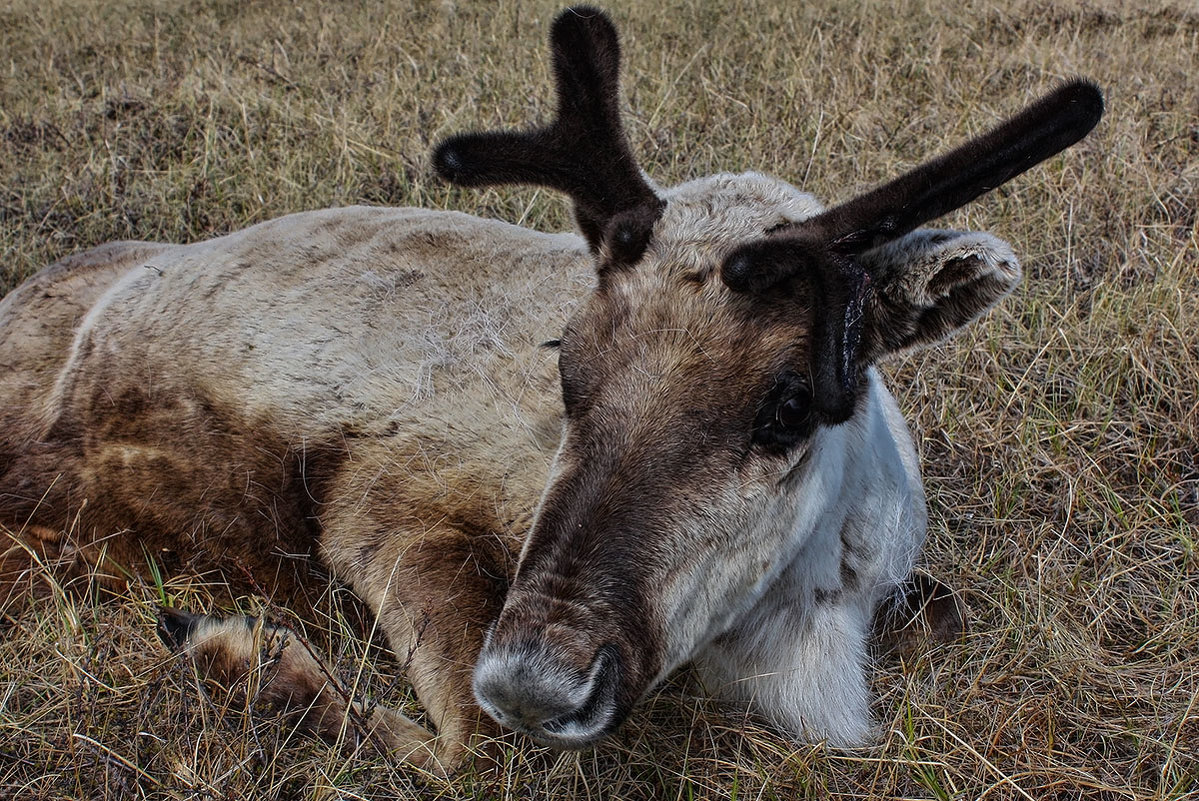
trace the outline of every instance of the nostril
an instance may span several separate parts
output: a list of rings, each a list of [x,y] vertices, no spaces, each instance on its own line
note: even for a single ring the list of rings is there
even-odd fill
[[[585,737],[592,739],[606,731],[615,711],[615,701],[618,682],[618,651],[613,645],[607,645],[600,649],[589,672],[587,683],[590,689],[589,695],[575,710],[559,717],[546,721],[541,725],[545,731],[554,735],[568,737]]]

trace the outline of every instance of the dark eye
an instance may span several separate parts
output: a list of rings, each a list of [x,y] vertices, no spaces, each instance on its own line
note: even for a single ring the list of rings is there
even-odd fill
[[[799,429],[807,426],[810,418],[810,399],[806,392],[801,395],[792,395],[777,406],[776,420],[779,425],[787,429]]]
[[[768,452],[780,455],[787,453],[810,435],[816,426],[810,409],[811,393],[805,379],[792,371],[779,376],[771,389],[761,403],[756,416],[752,436],[752,443]]]

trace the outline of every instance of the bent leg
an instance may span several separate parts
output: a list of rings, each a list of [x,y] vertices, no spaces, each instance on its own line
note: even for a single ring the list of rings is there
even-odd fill
[[[501,730],[477,705],[471,685],[473,671],[487,629],[499,614],[507,588],[510,556],[509,546],[498,536],[439,525],[415,535],[402,533],[361,535],[357,538],[339,539],[330,528],[322,544],[327,564],[373,609],[395,655],[406,668],[411,684],[437,733],[431,743],[433,761],[449,773],[474,756],[492,759],[488,746]]]
[[[904,585],[881,604],[874,617],[871,636],[873,649],[880,655],[910,656],[918,652],[922,645],[951,642],[960,638],[968,630],[968,616],[965,604],[952,588],[927,573],[917,571],[912,574]]]
[[[178,609],[162,608],[159,617],[158,634],[168,646],[189,656],[206,682],[240,707],[260,707],[288,717],[295,725],[330,742],[344,742],[352,746],[368,744],[387,754],[438,773],[429,732],[399,713],[385,707],[352,702],[328,668],[295,633],[286,628],[248,617],[221,618],[209,615],[193,615]]]

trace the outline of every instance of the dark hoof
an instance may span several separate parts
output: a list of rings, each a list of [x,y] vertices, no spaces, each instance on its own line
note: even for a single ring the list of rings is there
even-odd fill
[[[157,633],[161,640],[172,650],[177,650],[182,647],[195,628],[201,617],[182,610],[169,607],[159,607]]]
[[[891,598],[882,605],[875,616],[874,631],[879,649],[884,653],[909,654],[915,652],[922,643],[945,643],[960,639],[967,630],[967,611],[965,605],[949,586],[924,573],[914,573],[904,589],[904,595]]]

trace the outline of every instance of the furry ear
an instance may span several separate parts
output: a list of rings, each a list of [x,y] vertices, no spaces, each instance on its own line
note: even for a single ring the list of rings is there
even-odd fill
[[[873,292],[865,310],[862,354],[868,362],[889,353],[922,346],[944,339],[985,312],[1018,284],[1022,274],[1018,261],[1007,243],[986,233],[930,230],[921,229],[863,254],[858,259],[873,278]]]

